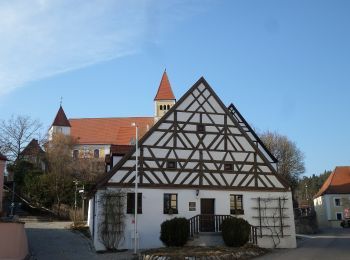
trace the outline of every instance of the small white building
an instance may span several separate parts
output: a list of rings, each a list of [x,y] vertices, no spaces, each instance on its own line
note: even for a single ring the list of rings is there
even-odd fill
[[[238,111],[233,105],[226,107],[204,78],[200,78],[157,122],[139,141],[138,216],[138,242],[140,248],[152,248],[164,246],[160,240],[160,226],[163,221],[177,217],[184,217],[192,221],[198,220],[199,225],[193,228],[193,232],[199,234],[197,239],[206,234],[214,234],[220,232],[220,224],[223,217],[234,216],[246,219],[257,230],[258,246],[270,248],[295,248],[296,244],[292,197],[290,188],[277,172],[276,161]],[[121,191],[126,193],[124,230],[118,248],[132,249],[134,238],[134,207],[135,163],[136,152],[135,147],[119,161],[101,180],[96,187],[95,192],[90,200],[88,220],[95,250],[104,250],[105,247],[101,241],[101,225],[103,217],[102,196],[108,191]]]
[[[315,196],[313,201],[319,227],[341,227],[340,224],[343,219],[350,219],[350,166],[337,166],[334,170],[326,180],[323,185]]]

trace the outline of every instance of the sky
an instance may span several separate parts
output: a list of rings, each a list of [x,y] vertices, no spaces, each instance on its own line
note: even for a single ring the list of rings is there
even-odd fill
[[[349,117],[350,107],[350,1],[294,0],[287,1],[274,0],[256,1],[246,0],[155,1],[83,0],[42,0],[22,1],[0,1],[0,119],[6,120],[13,115],[28,115],[43,122],[43,132],[49,128],[59,107],[61,97],[64,110],[69,118],[144,116],[153,116],[153,100],[165,68],[175,94],[178,100],[201,76],[205,78],[227,106],[232,102],[251,125],[260,132],[273,131],[286,136],[304,153],[306,170],[305,175],[319,174],[341,165],[349,165],[350,123]]]

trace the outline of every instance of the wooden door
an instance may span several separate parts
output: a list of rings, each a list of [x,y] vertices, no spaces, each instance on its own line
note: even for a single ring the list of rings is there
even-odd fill
[[[201,199],[201,207],[200,226],[200,232],[214,232],[215,230],[214,214],[215,212],[215,199]]]

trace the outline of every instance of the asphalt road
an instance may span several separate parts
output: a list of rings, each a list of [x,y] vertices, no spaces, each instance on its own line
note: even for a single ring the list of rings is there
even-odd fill
[[[298,240],[298,248],[294,249],[278,249],[274,250],[270,253],[255,259],[260,260],[276,260],[278,259],[287,260],[350,260],[350,229],[334,228],[332,229],[324,229],[320,234],[308,236],[301,236]]]
[[[73,232],[68,228],[71,224],[71,222],[27,222],[25,225],[31,256],[31,260],[73,260],[79,259],[83,260],[88,259],[98,260],[117,259],[132,259],[133,257],[132,252],[96,254],[91,244],[90,240],[80,233],[78,232]]]
[[[90,240],[85,237],[79,232],[72,232],[67,228],[72,222],[29,222],[25,224],[31,255],[31,260],[48,260],[92,259],[96,260],[111,259],[119,259],[121,260],[134,258],[131,252],[100,254],[96,254],[93,249]],[[276,249],[265,255],[255,259],[260,260],[313,260],[344,260],[350,260],[350,229],[339,229],[331,229],[323,230],[320,234],[309,236],[302,236],[298,241],[298,248],[294,249]]]

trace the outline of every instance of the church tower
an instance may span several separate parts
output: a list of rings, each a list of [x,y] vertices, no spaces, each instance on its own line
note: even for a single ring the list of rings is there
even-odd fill
[[[162,77],[157,93],[154,99],[155,109],[154,117],[156,122],[175,104],[176,100],[174,95],[167,75],[166,70],[165,70]]]
[[[49,135],[48,137],[49,141],[52,140],[54,134],[57,133],[61,133],[65,135],[70,135],[71,126],[69,120],[68,120],[64,111],[61,105],[58,111],[50,129],[49,130]]]

